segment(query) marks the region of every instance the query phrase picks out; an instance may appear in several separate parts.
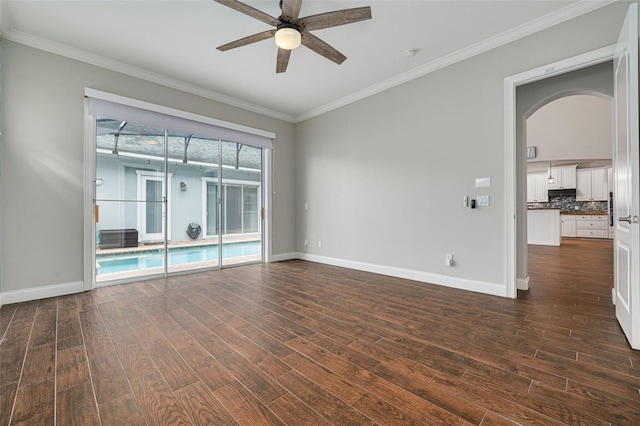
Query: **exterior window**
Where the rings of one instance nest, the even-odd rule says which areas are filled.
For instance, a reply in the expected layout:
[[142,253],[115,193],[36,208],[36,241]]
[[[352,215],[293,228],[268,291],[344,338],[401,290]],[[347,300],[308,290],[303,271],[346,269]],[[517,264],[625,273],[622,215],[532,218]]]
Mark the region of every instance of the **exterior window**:
[[242,186],[223,184],[225,191],[225,200],[223,200],[225,207],[225,234],[236,234],[243,233],[242,220]]
[[[260,214],[260,182],[236,181],[224,179],[221,188],[223,212],[222,219],[222,227],[223,235],[244,234],[250,234],[259,233],[261,221]],[[203,178],[203,204],[205,208],[203,212],[203,222],[207,224],[205,237],[217,236],[220,228],[220,221],[218,217],[218,180],[214,178]]]
[[218,205],[218,187],[217,182],[204,181],[206,187],[205,202],[203,203],[206,207],[204,222],[206,223],[206,236],[216,236],[219,234]]
[[258,187],[253,187],[245,186],[243,189],[243,227],[245,233],[256,233],[260,231],[258,226],[259,220]]

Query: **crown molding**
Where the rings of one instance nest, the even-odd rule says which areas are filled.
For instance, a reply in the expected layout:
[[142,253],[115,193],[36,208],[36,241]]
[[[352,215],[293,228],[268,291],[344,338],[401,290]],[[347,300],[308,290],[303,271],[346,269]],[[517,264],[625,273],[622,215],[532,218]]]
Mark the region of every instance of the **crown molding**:
[[554,12],[455,52],[369,87],[298,115],[290,115],[174,79],[88,52],[11,29],[5,32],[6,26],[2,30],[3,37],[8,40],[138,78],[253,112],[288,122],[298,123],[366,98],[459,62],[577,17],[616,2],[618,0],[581,0]]
[[294,122],[294,116],[283,113],[222,94],[155,73],[66,45],[48,40],[12,29],[3,34],[4,39],[55,54],[107,69],[168,87],[253,112],[288,122]]
[[411,70],[357,92],[296,116],[293,122],[298,123],[323,114],[371,96],[394,87],[470,58],[556,25],[616,2],[618,0],[604,0],[600,1],[586,0],[581,0],[577,2],[544,16],[450,54]]

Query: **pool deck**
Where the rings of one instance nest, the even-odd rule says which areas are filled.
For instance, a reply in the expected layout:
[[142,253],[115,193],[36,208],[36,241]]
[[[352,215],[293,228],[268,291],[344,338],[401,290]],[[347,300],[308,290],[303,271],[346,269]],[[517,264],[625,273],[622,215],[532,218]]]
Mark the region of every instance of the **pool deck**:
[[[96,248],[96,256],[115,255],[135,253],[158,250],[164,247],[164,242],[158,242],[144,243],[140,242],[137,247],[133,247],[104,249]],[[209,246],[217,246],[218,242],[217,236],[212,238],[194,240],[178,241],[168,241],[168,248],[198,247]],[[230,243],[260,241],[262,236],[259,234],[243,234],[241,235],[227,235],[223,236],[222,241],[223,244]]]

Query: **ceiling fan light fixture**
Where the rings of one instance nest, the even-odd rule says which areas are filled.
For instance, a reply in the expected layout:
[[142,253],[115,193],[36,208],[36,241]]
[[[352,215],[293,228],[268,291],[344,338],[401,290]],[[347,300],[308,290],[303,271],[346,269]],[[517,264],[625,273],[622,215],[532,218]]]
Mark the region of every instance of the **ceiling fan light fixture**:
[[276,45],[281,48],[288,50],[292,50],[300,46],[301,42],[301,35],[299,31],[295,28],[291,27],[280,27],[276,32],[274,37]]

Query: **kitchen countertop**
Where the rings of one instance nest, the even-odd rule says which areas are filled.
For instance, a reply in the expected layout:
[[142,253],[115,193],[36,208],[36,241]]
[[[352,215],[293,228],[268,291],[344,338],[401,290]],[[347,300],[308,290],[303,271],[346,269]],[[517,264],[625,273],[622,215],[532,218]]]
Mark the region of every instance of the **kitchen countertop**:
[[561,214],[566,215],[608,215],[608,212],[604,211],[583,211],[577,210],[579,211],[572,210],[568,210],[570,211],[561,211]]
[[[589,211],[581,210],[575,211],[577,210],[561,210],[560,214],[565,215],[608,215],[608,212],[603,210]],[[557,207],[535,207],[531,208],[527,208],[527,210],[559,210],[561,209]]]

